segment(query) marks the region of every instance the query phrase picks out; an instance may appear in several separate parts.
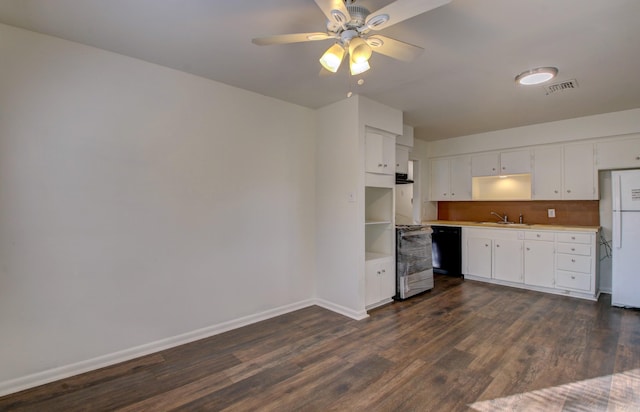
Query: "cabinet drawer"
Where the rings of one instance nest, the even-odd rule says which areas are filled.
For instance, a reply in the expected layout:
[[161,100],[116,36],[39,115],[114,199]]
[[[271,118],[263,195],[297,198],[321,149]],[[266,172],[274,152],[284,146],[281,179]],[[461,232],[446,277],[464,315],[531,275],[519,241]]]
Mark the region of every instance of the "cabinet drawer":
[[560,254],[556,254],[556,265],[557,269],[569,271],[574,272],[591,273],[591,257],[587,256],[572,255]]
[[592,238],[590,234],[578,233],[557,233],[557,242],[574,243],[578,243],[589,244],[592,242]]
[[584,291],[591,291],[591,275],[580,273],[576,273],[560,271],[557,271],[556,276],[556,288],[564,288],[577,290]]
[[545,231],[526,231],[525,230],[524,235],[525,240],[537,240],[550,241],[554,241],[555,235],[553,232]]
[[591,256],[591,245],[582,244],[562,243],[557,243],[557,253],[577,255]]

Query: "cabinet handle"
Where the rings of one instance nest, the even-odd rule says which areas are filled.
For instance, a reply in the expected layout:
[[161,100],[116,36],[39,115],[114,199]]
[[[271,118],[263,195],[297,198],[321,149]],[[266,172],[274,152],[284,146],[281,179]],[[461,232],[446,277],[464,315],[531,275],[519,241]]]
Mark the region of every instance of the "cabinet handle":
[[447,193],[443,193],[443,196],[447,196]]
[[377,274],[380,275],[381,273],[381,271],[377,271]]
[[573,236],[570,238],[573,240],[577,239]]
[[397,162],[396,167],[399,167],[401,165],[398,163]]
[[535,235],[539,238],[542,236],[539,234]]
[[505,168],[503,165],[502,170],[506,170],[506,166]]
[[640,160],[640,156],[636,156],[635,160],[636,158],[636,160]]
[[389,166],[386,164],[384,164],[385,169],[387,167]]
[[571,278],[573,280],[575,280],[575,276],[572,275]]
[[530,251],[530,248],[528,247],[525,249],[528,251]]
[[384,165],[381,163],[377,165],[379,166],[377,167],[381,167]]
[[452,196],[455,196],[455,193],[451,193]]
[[571,259],[572,263],[575,263],[575,259]]
[[496,244],[496,247],[498,248],[501,246],[498,244]]
[[553,192],[557,194],[558,192],[558,190],[553,190],[555,191]]
[[386,273],[386,269],[385,271],[383,268],[382,273]]
[[571,251],[575,251],[575,248],[571,248]]
[[495,171],[496,169],[497,168],[492,168],[492,171]]
[[485,247],[488,247],[488,244],[485,244]]
[[571,193],[571,190],[567,190],[567,193]]

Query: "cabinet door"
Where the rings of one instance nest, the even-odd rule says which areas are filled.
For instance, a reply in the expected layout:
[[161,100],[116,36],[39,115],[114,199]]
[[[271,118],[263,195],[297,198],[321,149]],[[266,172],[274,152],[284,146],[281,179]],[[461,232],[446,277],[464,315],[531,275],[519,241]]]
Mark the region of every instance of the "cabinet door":
[[365,264],[365,306],[369,306],[379,301],[379,295],[380,297],[379,288],[379,279],[378,270],[379,264],[375,261],[366,261]]
[[499,174],[499,153],[490,153],[488,154],[483,154],[475,155],[471,156],[471,168],[472,176],[491,176]]
[[493,258],[493,278],[513,282],[523,282],[523,242],[519,240],[494,239]]
[[450,163],[449,159],[431,159],[431,174],[430,178],[431,186],[431,201],[443,201],[450,200],[450,195],[449,191],[450,187]]
[[632,138],[634,139],[601,142],[596,145],[598,169],[635,168],[640,168],[640,138]]
[[500,174],[517,174],[530,173],[531,169],[531,154],[529,150],[518,150],[520,151],[508,152],[504,152],[500,154]]
[[530,241],[524,241],[524,282],[528,285],[544,287],[554,287],[554,254],[554,242]]
[[396,150],[395,138],[388,136],[383,136],[382,143],[382,153],[383,167],[382,174],[395,175],[395,167],[394,167],[396,163],[395,158],[396,154]]
[[595,184],[594,145],[587,142],[587,144],[566,145],[564,148],[564,176],[563,199],[570,200],[588,200],[597,199],[597,193]]
[[396,146],[396,160],[395,158],[396,166],[396,173],[408,174],[409,155],[409,151],[406,147]]
[[491,278],[492,266],[492,240],[485,238],[469,238],[467,241],[467,274],[487,278]]
[[391,298],[395,295],[395,273],[393,260],[379,260],[365,261],[365,306],[369,306]]
[[534,148],[533,189],[532,198],[535,200],[558,200],[562,199],[562,147],[549,147],[545,148]]
[[450,159],[450,200],[471,200],[472,196],[471,157],[469,156],[463,156]]
[[387,300],[391,298],[395,295],[396,291],[396,279],[395,266],[393,261],[386,261],[380,264],[380,270],[381,272],[379,277],[380,297],[379,301],[383,300]]
[[395,173],[395,143],[393,138],[376,133],[367,132],[365,139],[365,170],[370,173],[393,174]]

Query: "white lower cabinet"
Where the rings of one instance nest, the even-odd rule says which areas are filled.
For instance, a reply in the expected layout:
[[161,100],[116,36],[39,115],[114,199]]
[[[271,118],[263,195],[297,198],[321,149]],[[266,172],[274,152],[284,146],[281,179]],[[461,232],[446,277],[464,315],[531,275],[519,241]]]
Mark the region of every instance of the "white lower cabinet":
[[521,236],[519,232],[487,229],[463,228],[463,235],[464,251],[463,266],[466,270],[465,274],[487,279],[493,279],[512,282],[522,282],[522,260],[523,256]]
[[499,239],[494,240],[494,259],[493,278],[495,279],[519,283],[523,283],[523,243],[521,240]]
[[477,276],[485,278],[491,278],[492,270],[492,253],[493,243],[491,239],[479,237],[470,237],[467,241],[467,251],[466,255],[467,257],[468,273]]
[[564,290],[588,293],[596,293],[597,267],[596,245],[595,234],[575,233],[562,233],[557,236],[556,275],[556,287]]
[[365,306],[369,308],[390,302],[395,294],[396,285],[395,284],[395,274],[394,259],[391,257],[387,258],[368,260],[365,263]]
[[543,230],[489,229],[474,227],[463,227],[463,271],[466,278],[517,287],[596,300],[598,295],[597,286],[598,276],[596,232],[578,232]]
[[524,245],[524,283],[527,285],[551,288],[555,286],[555,279],[554,275],[555,271],[554,261],[555,255],[555,246],[553,241],[547,241],[525,240]]

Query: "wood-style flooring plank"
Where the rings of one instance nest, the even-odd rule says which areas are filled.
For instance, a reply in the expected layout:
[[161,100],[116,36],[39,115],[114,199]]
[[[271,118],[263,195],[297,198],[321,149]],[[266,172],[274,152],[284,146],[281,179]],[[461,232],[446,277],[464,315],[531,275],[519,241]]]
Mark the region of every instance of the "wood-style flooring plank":
[[197,411],[204,410],[221,411],[469,411],[530,410],[559,411],[640,410],[640,312],[611,307],[608,294],[594,302],[436,275],[436,286],[433,291],[370,311],[370,317],[358,322],[318,307],[310,307],[144,357],[0,398],[0,411]]

